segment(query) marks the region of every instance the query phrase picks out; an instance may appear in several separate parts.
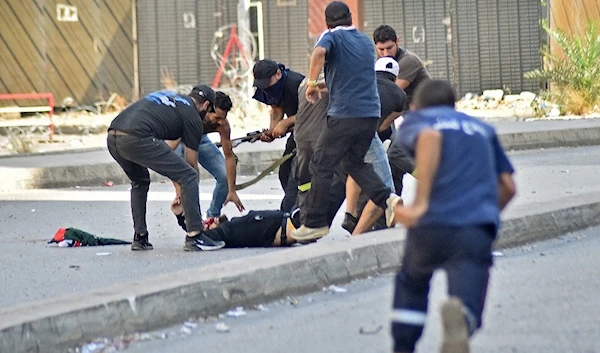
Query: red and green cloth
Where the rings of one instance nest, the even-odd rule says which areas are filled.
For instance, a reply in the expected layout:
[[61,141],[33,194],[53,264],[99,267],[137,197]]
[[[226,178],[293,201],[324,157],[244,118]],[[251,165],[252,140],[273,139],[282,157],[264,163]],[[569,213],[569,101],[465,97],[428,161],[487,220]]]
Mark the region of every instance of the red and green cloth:
[[60,228],[55,234],[53,238],[47,244],[56,243],[61,247],[69,247],[92,246],[115,245],[122,245],[131,244],[131,242],[118,239],[98,237],[92,234],[76,228]]

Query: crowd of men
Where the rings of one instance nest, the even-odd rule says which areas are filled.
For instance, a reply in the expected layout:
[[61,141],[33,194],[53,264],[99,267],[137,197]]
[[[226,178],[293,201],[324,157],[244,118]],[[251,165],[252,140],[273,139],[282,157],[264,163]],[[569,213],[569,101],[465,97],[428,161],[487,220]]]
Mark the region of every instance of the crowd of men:
[[[491,250],[499,225],[499,214],[516,192],[512,177],[513,169],[500,144],[492,127],[453,109],[456,99],[450,83],[432,79],[422,60],[414,53],[401,47],[393,27],[380,25],[369,38],[354,27],[349,7],[341,1],[332,1],[325,10],[327,29],[318,39],[311,54],[308,72],[304,75],[270,59],[259,60],[253,68],[255,100],[270,106],[270,125],[259,138],[266,143],[287,136],[284,156],[294,156],[279,167],[279,179],[285,195],[278,210],[256,210],[230,220],[221,216],[221,207],[231,200],[241,212],[244,207],[235,190],[235,163],[227,118],[232,103],[228,95],[200,84],[186,94],[164,91],[152,93],[129,106],[115,118],[109,128],[107,142],[110,153],[131,180],[131,206],[134,228],[132,250],[152,250],[146,223],[146,204],[150,183],[149,168],[173,181],[177,193],[171,206],[179,224],[186,232],[184,251],[204,251],[230,247],[262,247],[314,242],[328,234],[334,217],[344,200],[346,204],[343,228],[353,235],[401,224],[408,230],[402,268],[396,277],[392,321],[394,352],[414,352],[425,323],[430,280],[434,270],[441,268],[447,272],[449,298],[442,306],[444,336],[441,348],[442,353],[463,353],[469,351],[469,338],[481,324],[489,271],[492,264]],[[198,162],[218,179],[207,221],[203,221],[199,204]],[[415,201],[405,206],[401,197],[404,177],[407,173],[418,174]],[[205,136],[211,132],[220,133],[223,153]],[[383,143],[391,139],[387,153]],[[404,121],[396,128],[399,116]]]

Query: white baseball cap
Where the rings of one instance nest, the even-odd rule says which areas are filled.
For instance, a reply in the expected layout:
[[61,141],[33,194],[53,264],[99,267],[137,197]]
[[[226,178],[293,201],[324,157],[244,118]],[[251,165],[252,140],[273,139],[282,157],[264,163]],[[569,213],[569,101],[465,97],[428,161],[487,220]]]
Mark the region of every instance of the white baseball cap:
[[391,57],[381,57],[376,61],[375,66],[375,71],[380,71],[392,73],[394,76],[398,76],[399,70],[399,65],[397,61],[393,58]]

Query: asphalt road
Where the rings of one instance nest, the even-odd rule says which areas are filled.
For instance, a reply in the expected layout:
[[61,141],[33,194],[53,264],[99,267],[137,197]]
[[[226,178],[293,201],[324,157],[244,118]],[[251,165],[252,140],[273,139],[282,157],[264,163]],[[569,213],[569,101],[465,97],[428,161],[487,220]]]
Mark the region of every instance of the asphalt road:
[[[587,353],[600,352],[600,271],[597,255],[600,251],[600,228],[594,228],[546,242],[504,251],[502,257],[496,257],[486,306],[484,327],[474,338],[472,351],[492,353]],[[385,275],[355,282],[343,287],[345,293],[325,291],[288,299],[246,310],[246,316],[234,317],[223,315],[195,325],[188,323],[145,334],[145,341],[136,341],[127,349],[120,350],[128,353],[191,352],[215,352],[224,353],[251,352],[271,353],[336,352],[391,352],[388,315],[390,310],[393,276]],[[440,337],[439,304],[445,297],[445,275],[440,271],[434,278],[433,290],[430,296],[430,311],[425,332],[416,352],[437,352]],[[225,324],[229,329],[227,333],[217,331],[217,324]],[[124,340],[116,339],[110,344],[122,344]]]
[[[48,190],[26,190],[15,192],[0,192],[0,284],[0,307],[22,304],[54,296],[100,288],[110,285],[142,280],[150,276],[237,258],[256,255],[277,249],[228,249],[200,254],[182,252],[184,235],[168,209],[173,193],[171,184],[152,184],[148,209],[148,221],[151,240],[156,249],[150,252],[131,252],[127,246],[121,246],[60,249],[46,243],[60,227],[76,227],[99,236],[131,239],[132,231],[127,186]],[[517,169],[518,196],[507,210],[506,215],[518,213],[520,207],[544,203],[555,203],[560,206],[563,197],[574,197],[600,191],[600,147],[584,147],[521,152],[510,155]],[[273,175],[239,193],[248,209],[277,209],[282,195],[277,177]],[[212,183],[202,181],[201,186],[202,209],[206,210],[211,197]],[[330,236],[322,241],[332,241],[348,234],[339,227],[341,210]],[[410,201],[414,185],[410,177],[406,177],[405,200]],[[223,209],[230,216],[240,215],[232,204]]]

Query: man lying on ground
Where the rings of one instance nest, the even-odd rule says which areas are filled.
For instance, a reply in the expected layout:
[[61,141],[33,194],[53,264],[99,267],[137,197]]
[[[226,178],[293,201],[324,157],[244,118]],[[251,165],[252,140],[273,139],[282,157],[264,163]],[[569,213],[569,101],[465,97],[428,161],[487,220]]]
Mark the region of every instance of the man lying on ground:
[[[291,214],[287,212],[276,210],[249,211],[249,213],[243,216],[233,218],[229,220],[224,216],[216,218],[211,218],[212,222],[207,222],[208,226],[203,234],[213,240],[217,240],[225,242],[227,248],[264,247],[271,247],[288,246],[297,242],[287,235],[299,226],[299,209],[295,209]],[[181,203],[176,198],[171,205],[171,210],[175,215],[180,226],[185,230],[185,217]]]

